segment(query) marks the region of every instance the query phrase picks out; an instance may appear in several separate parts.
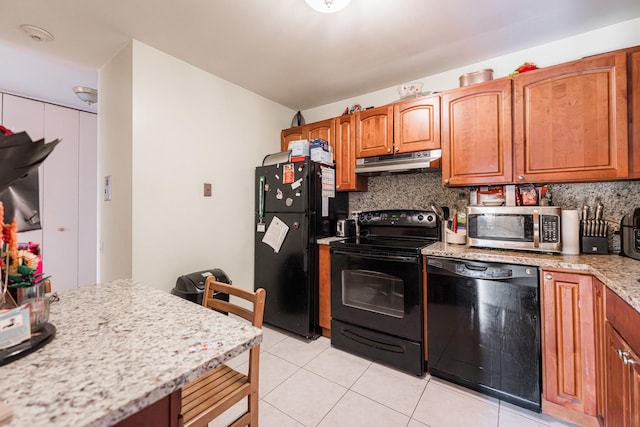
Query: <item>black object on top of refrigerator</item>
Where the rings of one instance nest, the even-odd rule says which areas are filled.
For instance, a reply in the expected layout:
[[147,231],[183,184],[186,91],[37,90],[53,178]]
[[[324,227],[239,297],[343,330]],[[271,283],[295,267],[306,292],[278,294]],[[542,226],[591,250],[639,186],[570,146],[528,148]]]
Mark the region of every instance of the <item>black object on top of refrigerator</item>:
[[318,316],[318,260],[317,239],[334,235],[337,219],[348,217],[348,194],[335,192],[335,169],[331,166],[307,161],[280,163],[256,168],[255,256],[255,289],[262,287],[267,292],[263,322],[308,338],[315,338],[319,335]]

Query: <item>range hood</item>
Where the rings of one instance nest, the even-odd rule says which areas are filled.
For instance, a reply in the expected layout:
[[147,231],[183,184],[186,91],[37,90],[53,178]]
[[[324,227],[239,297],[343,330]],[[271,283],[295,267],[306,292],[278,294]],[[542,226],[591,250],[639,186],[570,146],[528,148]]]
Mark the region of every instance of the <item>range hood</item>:
[[395,173],[418,172],[427,169],[434,169],[440,167],[441,149],[431,150],[408,153],[361,158],[356,159],[355,173],[365,175],[378,175],[384,173]]

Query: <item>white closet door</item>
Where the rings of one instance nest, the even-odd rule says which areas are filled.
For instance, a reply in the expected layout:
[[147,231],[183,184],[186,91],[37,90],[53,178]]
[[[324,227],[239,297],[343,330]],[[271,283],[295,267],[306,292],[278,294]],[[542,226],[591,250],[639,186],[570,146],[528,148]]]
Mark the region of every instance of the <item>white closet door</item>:
[[[3,94],[2,101],[3,106],[2,111],[2,125],[17,133],[25,130],[32,140],[36,141],[44,137],[44,103],[8,94]],[[18,238],[21,243],[25,243],[30,241],[42,244],[42,230],[33,230],[25,232],[19,232]],[[39,167],[39,183],[40,189],[39,200],[41,215],[43,208],[43,166]]]
[[44,129],[46,142],[56,139],[62,140],[43,164],[44,186],[44,204],[42,208],[43,239],[42,246],[44,272],[51,275],[52,291],[78,287],[78,258],[79,254],[78,235],[78,177],[79,111],[49,104],[45,104]]
[[98,249],[97,222],[98,196],[99,192],[97,174],[97,115],[92,113],[80,112],[79,147],[79,248],[78,285],[83,286],[97,283],[97,269]]

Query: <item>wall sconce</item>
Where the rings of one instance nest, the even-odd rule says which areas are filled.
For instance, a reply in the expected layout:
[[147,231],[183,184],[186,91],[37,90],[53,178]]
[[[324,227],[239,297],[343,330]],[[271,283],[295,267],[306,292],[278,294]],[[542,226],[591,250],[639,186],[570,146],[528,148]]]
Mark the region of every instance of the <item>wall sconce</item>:
[[98,93],[96,89],[91,88],[82,86],[77,86],[72,89],[77,94],[78,98],[89,105],[91,105],[97,102]]
[[324,13],[334,13],[339,11],[347,7],[351,0],[305,0],[306,3],[313,9],[319,12]]

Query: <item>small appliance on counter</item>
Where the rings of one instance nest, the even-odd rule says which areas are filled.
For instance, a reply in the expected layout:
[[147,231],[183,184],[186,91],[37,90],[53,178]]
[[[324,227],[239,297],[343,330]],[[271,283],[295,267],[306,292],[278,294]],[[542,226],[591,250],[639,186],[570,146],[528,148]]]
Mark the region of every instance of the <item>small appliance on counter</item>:
[[562,252],[561,217],[561,208],[553,206],[516,206],[512,207],[468,206],[467,211],[467,245],[474,247],[480,247],[558,253]]
[[633,211],[623,216],[620,226],[620,232],[621,254],[622,255],[635,259],[640,260],[640,207],[638,207],[633,209]]
[[336,228],[336,237],[354,237],[356,234],[356,223],[355,219],[341,219],[337,221]]

